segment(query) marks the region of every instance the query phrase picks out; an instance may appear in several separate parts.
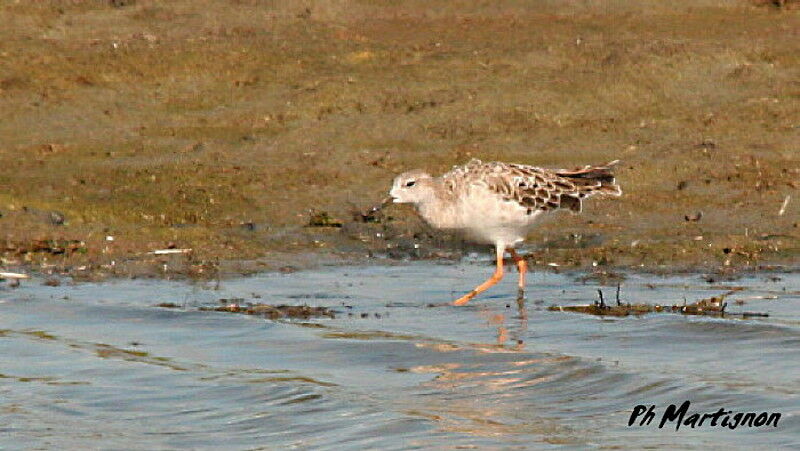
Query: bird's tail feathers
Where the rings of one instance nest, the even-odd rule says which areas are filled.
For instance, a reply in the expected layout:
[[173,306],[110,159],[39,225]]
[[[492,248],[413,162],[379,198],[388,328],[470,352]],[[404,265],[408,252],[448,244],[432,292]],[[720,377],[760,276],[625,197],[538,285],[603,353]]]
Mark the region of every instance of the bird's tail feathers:
[[572,170],[558,170],[556,174],[569,180],[576,185],[578,193],[583,197],[590,196],[595,194],[615,196],[619,197],[622,193],[621,188],[616,183],[614,173],[613,175],[614,166],[618,164],[620,160],[615,160],[602,166],[586,166]]

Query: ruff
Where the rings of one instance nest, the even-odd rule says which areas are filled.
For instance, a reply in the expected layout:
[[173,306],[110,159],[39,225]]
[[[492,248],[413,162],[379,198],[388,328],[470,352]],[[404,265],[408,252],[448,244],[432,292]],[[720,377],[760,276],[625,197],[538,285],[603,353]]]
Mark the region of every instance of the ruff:
[[603,166],[585,166],[576,170],[548,169],[525,165],[499,162],[482,162],[474,158],[465,165],[456,167],[439,177],[433,177],[420,169],[403,173],[395,178],[390,194],[395,203],[413,203],[422,217],[434,228],[458,232],[474,242],[495,245],[497,266],[494,274],[485,282],[454,302],[455,305],[462,305],[503,278],[503,258],[505,251],[509,252],[519,271],[519,291],[523,293],[527,266],[524,258],[515,252],[514,247],[529,235],[541,215],[561,209],[577,213],[581,212],[583,199],[596,194],[602,195],[621,196],[621,191],[611,170],[616,161]]

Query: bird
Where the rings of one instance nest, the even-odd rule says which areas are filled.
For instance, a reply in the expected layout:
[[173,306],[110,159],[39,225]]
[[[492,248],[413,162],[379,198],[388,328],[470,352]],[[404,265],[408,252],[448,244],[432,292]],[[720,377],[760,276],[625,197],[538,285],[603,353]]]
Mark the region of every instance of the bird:
[[396,176],[389,193],[392,202],[413,204],[424,221],[434,228],[458,233],[477,244],[489,244],[495,247],[496,269],[490,278],[451,303],[460,307],[501,280],[504,276],[503,259],[507,250],[519,272],[518,289],[519,297],[524,296],[525,280],[527,265],[525,258],[515,251],[515,246],[524,241],[544,214],[565,209],[576,214],[582,212],[583,199],[596,195],[620,197],[622,192],[615,179],[613,169],[619,159],[601,166],[585,166],[570,170],[542,168],[530,165],[499,162],[484,162],[478,159],[473,159],[463,165],[457,166],[437,178],[418,168]]

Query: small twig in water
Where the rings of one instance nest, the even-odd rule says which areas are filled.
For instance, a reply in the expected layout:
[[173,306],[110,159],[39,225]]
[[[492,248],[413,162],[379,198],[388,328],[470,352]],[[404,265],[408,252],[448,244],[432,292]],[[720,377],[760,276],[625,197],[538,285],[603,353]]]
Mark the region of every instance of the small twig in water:
[[605,305],[603,293],[601,289],[597,289],[597,290],[599,297],[599,304],[598,304],[600,308],[606,308],[606,303]]

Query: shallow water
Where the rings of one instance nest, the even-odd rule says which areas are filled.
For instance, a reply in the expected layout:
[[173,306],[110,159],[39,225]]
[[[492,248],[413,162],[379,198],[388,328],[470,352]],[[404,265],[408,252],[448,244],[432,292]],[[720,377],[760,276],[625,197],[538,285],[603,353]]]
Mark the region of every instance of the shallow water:
[[[709,285],[697,275],[669,277],[629,274],[621,292],[625,301],[670,304],[722,294],[731,286],[747,287],[728,298],[730,311],[767,311],[771,317],[742,320],[660,314],[621,318],[604,318],[545,310],[551,304],[569,305],[595,301],[597,284],[576,282],[576,276],[537,272],[529,277],[525,319],[516,306],[515,273],[465,307],[442,306],[484,279],[492,270],[485,264],[446,265],[415,263],[401,266],[335,267],[289,274],[267,274],[225,281],[219,286],[148,280],[128,280],[49,287],[34,279],[15,289],[0,289],[0,449],[45,448],[163,449],[167,448],[238,449],[300,447],[327,449],[483,448],[614,447],[623,449],[732,447],[787,448],[800,446],[800,274],[754,275],[731,282]],[[690,399],[692,412],[736,411],[781,412],[778,428],[666,428],[626,426],[635,404],[655,404],[659,410]],[[252,316],[197,310],[204,306],[217,306],[221,298],[241,298],[251,302],[329,306],[340,312],[335,318],[271,321]],[[158,308],[161,302],[179,303],[181,309]],[[604,287],[608,298],[615,289]]]

